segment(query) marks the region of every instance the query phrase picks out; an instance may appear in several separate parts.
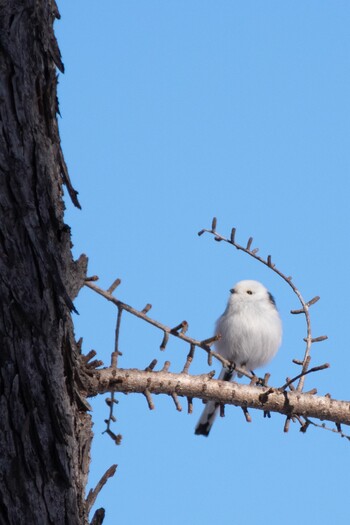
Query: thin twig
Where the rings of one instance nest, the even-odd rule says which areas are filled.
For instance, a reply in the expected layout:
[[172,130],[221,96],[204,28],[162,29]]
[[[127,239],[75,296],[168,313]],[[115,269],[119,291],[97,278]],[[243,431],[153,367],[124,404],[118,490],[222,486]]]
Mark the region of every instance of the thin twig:
[[150,371],[154,370],[155,367],[157,363],[157,359],[153,359],[151,363],[145,368],[145,371]]
[[242,410],[244,414],[246,421],[247,422],[249,423],[252,422],[252,419],[249,413],[247,408],[246,407],[242,407]]
[[308,418],[305,418],[306,423],[309,425],[315,426],[315,427],[324,429],[325,430],[338,434],[342,437],[346,438],[349,442],[350,440],[350,435],[345,434],[341,429],[341,428],[340,424],[336,424],[336,428],[331,428],[327,427],[325,423],[320,424],[313,421]]
[[113,292],[121,283],[121,279],[117,278],[108,289],[109,294],[110,293],[114,293]]
[[166,372],[168,371],[171,364],[170,361],[165,361],[164,366],[163,364],[162,372]]
[[189,368],[192,362],[194,357],[195,347],[192,343],[190,346],[190,350],[187,356],[186,362],[182,371],[182,373],[188,374],[189,372]]
[[287,433],[288,433],[290,426],[291,416],[287,416],[286,419],[284,427],[284,432]]
[[193,398],[191,397],[187,397],[188,409],[188,414],[192,414],[193,412]]
[[97,353],[95,350],[90,350],[86,355],[82,355],[81,357],[84,362],[87,363],[94,357],[98,354]]
[[175,406],[177,410],[177,411],[181,412],[182,410],[182,408],[178,398],[178,395],[176,393],[172,393],[171,396],[174,402]]
[[102,525],[105,515],[105,510],[104,508],[100,508],[96,510],[92,519],[90,523],[90,525]]
[[86,504],[87,514],[89,513],[91,509],[94,504],[99,493],[108,480],[109,478],[113,477],[115,473],[117,468],[117,464],[115,464],[108,468],[108,469],[101,478],[97,484],[95,488],[90,490],[88,495],[86,499]]
[[278,389],[281,391],[283,391],[290,386],[297,380],[303,376],[304,376],[308,374],[326,369],[330,367],[330,363],[325,363],[325,364],[318,366],[312,368],[306,371],[299,374],[293,378],[288,380],[283,386]]
[[[114,351],[111,356],[111,367],[116,369],[118,365],[118,356],[122,355],[119,349],[119,339],[121,320],[123,309],[118,307],[118,313],[116,322],[115,335],[115,344]],[[109,405],[109,416],[106,422],[107,426],[106,431],[114,440],[118,444],[116,439],[114,438],[115,434],[110,430],[111,423],[116,421],[114,414],[114,405],[118,403],[115,399],[115,393],[111,391],[111,401],[112,401]],[[117,287],[121,283],[121,279],[116,279],[109,289],[108,288],[108,293],[112,293]]]
[[147,401],[149,409],[152,410],[154,410],[155,406],[154,405],[150,391],[147,389],[145,389],[143,393]]
[[[115,335],[115,350],[114,350],[117,356],[120,355],[119,348],[119,338],[120,330],[121,320],[123,309],[119,307],[118,308],[118,312],[116,324]],[[117,366],[117,361],[115,364],[116,368]]]
[[152,307],[153,306],[149,303],[148,302],[144,308],[143,308],[142,312],[143,314],[147,314],[147,313]]

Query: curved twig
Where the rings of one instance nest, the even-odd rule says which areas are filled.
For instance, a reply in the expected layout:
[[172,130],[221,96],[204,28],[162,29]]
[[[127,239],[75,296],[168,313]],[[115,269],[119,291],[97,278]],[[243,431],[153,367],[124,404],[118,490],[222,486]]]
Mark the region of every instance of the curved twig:
[[216,231],[217,221],[215,216],[212,221],[212,225],[211,229],[203,229],[197,233],[200,237],[203,233],[209,233],[214,235],[214,240],[227,242],[233,246],[238,250],[240,250],[267,266],[284,280],[292,289],[297,296],[302,306],[301,310],[294,310],[290,313],[304,313],[306,322],[307,331],[307,335],[305,339],[306,345],[304,356],[302,362],[302,370],[297,387],[297,391],[302,391],[304,385],[305,377],[309,364],[309,356],[312,343],[318,340],[324,340],[327,336],[323,336],[313,339],[312,336],[311,320],[310,318],[309,307],[314,304],[319,300],[318,295],[309,301],[305,301],[302,295],[296,286],[292,281],[292,277],[286,275],[274,265],[270,254],[266,260],[257,255],[258,249],[259,248],[251,249],[253,238],[250,237],[245,247],[237,243],[235,240],[236,229],[232,227],[230,238],[227,238],[223,236]]

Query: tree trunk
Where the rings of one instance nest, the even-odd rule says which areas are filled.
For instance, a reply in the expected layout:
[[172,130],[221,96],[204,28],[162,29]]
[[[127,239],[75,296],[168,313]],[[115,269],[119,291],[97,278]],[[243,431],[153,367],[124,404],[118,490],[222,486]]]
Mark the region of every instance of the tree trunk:
[[74,308],[72,302],[82,284],[86,266],[86,257],[73,263],[70,247],[70,231],[63,221],[62,185],[65,184],[74,203],[79,206],[75,192],[70,183],[61,151],[57,125],[56,66],[63,72],[63,66],[53,31],[53,21],[59,15],[54,0],[0,0],[0,295],[0,524],[87,524],[84,497],[92,433],[90,417],[86,412],[86,405],[77,390],[78,353],[75,343],[70,312]]

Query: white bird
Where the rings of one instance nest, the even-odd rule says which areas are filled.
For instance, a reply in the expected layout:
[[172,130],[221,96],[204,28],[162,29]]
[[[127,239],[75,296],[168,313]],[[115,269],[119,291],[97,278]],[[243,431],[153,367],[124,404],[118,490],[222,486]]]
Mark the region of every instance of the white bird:
[[[226,309],[216,322],[216,334],[220,334],[221,338],[215,344],[215,350],[223,357],[237,366],[252,371],[267,364],[276,354],[280,346],[282,338],[282,325],[273,296],[261,283],[253,280],[245,280],[237,283],[230,291],[231,292]],[[220,405],[213,401],[208,401],[195,429],[195,434],[208,436],[219,409]],[[223,367],[219,379],[229,381],[236,375],[232,370]]]

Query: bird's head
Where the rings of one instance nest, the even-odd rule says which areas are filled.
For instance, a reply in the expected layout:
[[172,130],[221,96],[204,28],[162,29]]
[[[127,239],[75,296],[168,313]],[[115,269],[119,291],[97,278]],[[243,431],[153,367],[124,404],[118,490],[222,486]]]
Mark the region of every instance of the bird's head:
[[237,283],[230,291],[232,295],[231,300],[234,301],[245,301],[243,302],[266,300],[270,302],[275,305],[275,302],[273,297],[268,291],[260,282],[253,280],[244,280]]

